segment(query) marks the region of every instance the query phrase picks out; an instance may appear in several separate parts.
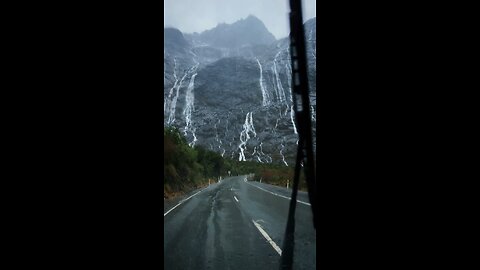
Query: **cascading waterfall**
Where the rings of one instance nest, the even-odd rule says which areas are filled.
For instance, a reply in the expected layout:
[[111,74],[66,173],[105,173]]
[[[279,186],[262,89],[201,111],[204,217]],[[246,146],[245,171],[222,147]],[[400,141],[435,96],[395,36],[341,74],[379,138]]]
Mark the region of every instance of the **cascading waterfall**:
[[285,65],[287,73],[287,78],[289,90],[290,96],[290,101],[292,105],[290,107],[290,116],[292,124],[294,130],[294,134],[298,134],[295,123],[294,118],[293,102],[291,86],[291,75],[292,73],[290,65],[286,64]]
[[[289,93],[290,104],[293,104],[292,92],[291,81],[292,72],[291,68],[291,64],[289,63],[285,63],[285,67],[287,80],[288,85]],[[288,49],[287,52],[288,54]]]
[[271,84],[272,82],[273,90],[274,90],[273,93],[275,96],[273,97],[274,101],[275,99],[278,100],[279,98],[279,94],[276,86],[275,77],[275,72],[273,68],[273,65],[271,69],[272,70],[272,74],[273,74],[271,78],[272,79]]
[[259,146],[260,150],[260,154],[264,156],[265,156],[266,162],[268,163],[272,163],[272,158],[268,155],[263,152],[263,148],[262,146],[263,142],[261,142]]
[[275,57],[273,64],[273,68],[276,81],[276,85],[277,91],[276,89],[278,100],[282,103],[286,103],[286,99],[285,94],[280,78],[278,74],[276,62],[278,60],[276,60],[279,55],[282,52],[278,52]]
[[186,104],[183,112],[185,119],[186,123],[185,130],[185,134],[186,136],[188,130],[189,130],[191,123],[192,110],[193,112],[194,110],[194,95],[193,91],[194,87],[194,81],[197,74],[196,72],[191,78],[187,90],[185,98],[185,102]]
[[252,157],[256,157],[259,162],[262,163],[264,162],[260,159],[259,155],[261,154],[256,150],[257,148],[255,145],[254,150],[252,154]]
[[218,149],[223,150],[223,151],[221,155],[223,157],[224,154],[226,150],[222,147],[223,145],[223,143],[221,139],[219,138],[217,125],[219,124],[221,120],[219,119],[217,123],[214,125],[215,133],[215,141],[219,143],[218,148]]
[[198,57],[191,49],[190,52],[194,57],[192,58],[195,63],[196,67],[197,66],[200,64],[197,60],[196,58],[198,58]]
[[187,76],[188,75],[188,71],[187,71],[182,78],[176,87],[176,93],[175,95],[170,102],[169,111],[169,115],[168,119],[167,124],[172,124],[175,120],[175,113],[177,100],[179,95],[179,91],[182,86],[184,80]]
[[282,159],[285,165],[288,166],[288,164],[285,160],[285,158],[283,154],[283,151],[285,147],[283,143],[281,145],[282,147],[280,151],[280,155],[282,156]]
[[174,58],[174,65],[173,74],[175,81],[173,86],[169,91],[168,97],[165,99],[164,104],[164,116],[168,111],[169,113],[169,109],[172,95],[173,95],[173,89],[177,86],[178,80],[178,78],[176,72],[176,58]]
[[252,112],[250,112],[246,114],[245,122],[243,125],[243,129],[240,134],[240,140],[241,142],[238,147],[239,147],[240,151],[241,151],[239,155],[239,161],[246,161],[245,155],[244,152],[246,149],[246,145],[248,141],[251,137],[250,137],[249,133],[251,133],[256,137],[257,133],[256,135],[255,129],[253,123],[253,119]]
[[294,134],[298,134],[295,123],[294,118],[293,105],[291,105],[290,112],[291,112],[290,117],[291,115],[291,121],[293,126],[294,132]]
[[185,107],[183,113],[185,119],[186,125],[184,131],[184,135],[186,136],[189,130],[194,138],[192,142],[188,144],[194,146],[196,139],[196,137],[194,133],[194,129],[192,129],[192,112],[195,110],[194,105],[194,84],[195,78],[197,75],[196,71],[198,67],[198,63],[193,69],[195,73],[191,76],[189,85],[188,86],[186,93],[185,100]]
[[190,143],[189,144],[190,147],[194,147],[197,140],[197,138],[195,134],[196,128],[193,128],[192,131],[193,141]]
[[[224,70],[232,73],[220,78],[220,84],[230,79],[231,74],[236,74],[244,69],[249,72],[239,74],[240,83],[237,92],[233,92],[232,102],[225,102],[226,106],[212,107],[210,99],[215,100],[215,93],[206,92],[205,96],[199,92],[200,83],[206,82],[205,87],[210,87],[209,78],[211,71],[207,65],[217,58],[208,56],[207,52],[193,48],[190,52],[186,49],[183,54],[169,55],[164,61],[164,81],[164,125],[174,125],[180,128],[190,146],[201,144],[217,152],[223,157],[228,158],[230,154],[241,161],[250,160],[261,163],[271,163],[274,156],[276,162],[288,166],[292,163],[290,149],[298,138],[292,94],[293,90],[293,83],[291,71],[293,67],[290,62],[289,47],[285,42],[279,42],[276,48],[265,54],[258,51],[254,55],[251,49],[246,53],[252,56],[240,55],[250,62],[243,66],[243,62],[239,62],[238,71],[234,65]],[[251,93],[239,107],[232,110],[231,105],[235,106],[237,100],[242,100],[242,90],[251,88],[253,82],[253,92],[261,90],[262,98],[260,109],[260,101],[256,98],[257,108],[252,109],[250,102],[254,100]],[[309,47],[315,43],[314,30],[306,32],[309,53],[316,57],[315,48]],[[259,69],[257,74],[260,89],[256,88],[255,66],[252,60],[256,60]],[[310,107],[312,113],[311,118],[314,125],[316,121],[315,111],[316,105]],[[253,123],[253,110],[256,114],[256,128]],[[309,63],[315,63],[316,59],[309,56]],[[195,70],[187,70],[192,64],[196,66]],[[201,67],[207,67],[204,78]],[[221,114],[220,123],[215,124],[219,119],[217,113]],[[198,129],[199,134],[197,142],[196,130]],[[253,78],[247,75],[253,71]],[[201,121],[205,121],[205,125],[200,125]],[[262,150],[264,146],[266,153]],[[257,96],[261,93],[256,92]]]
[[[186,71],[184,75],[178,84],[179,85],[177,85],[173,87],[176,88],[176,93],[174,97],[169,101],[169,105],[167,103],[168,109],[167,113],[169,113],[167,124],[172,124],[175,120],[176,104],[178,99],[180,87],[181,89],[183,85],[183,82],[188,75],[194,73],[199,65],[194,65]],[[193,83],[192,86],[193,88]]]
[[266,106],[271,104],[271,98],[266,88],[263,77],[263,72],[262,67],[259,60],[257,58],[256,60],[259,66],[260,71],[260,75],[259,82],[262,93],[262,106]]

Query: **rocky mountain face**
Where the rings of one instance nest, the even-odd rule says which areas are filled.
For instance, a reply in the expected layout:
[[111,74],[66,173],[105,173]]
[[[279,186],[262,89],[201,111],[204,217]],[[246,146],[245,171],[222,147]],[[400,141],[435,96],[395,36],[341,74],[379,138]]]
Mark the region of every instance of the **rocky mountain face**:
[[[165,29],[164,66],[164,126],[177,126],[184,134],[191,145],[200,145],[218,152],[223,156],[237,159],[271,163],[280,163],[290,167],[294,165],[298,139],[293,112],[291,93],[291,70],[288,38],[276,40],[259,19],[253,16],[249,17],[229,25],[223,24],[199,34],[183,34],[179,30],[171,28]],[[307,53],[313,129],[314,137],[316,129],[316,120],[314,114],[316,110],[316,27],[314,18],[304,23],[307,46]]]
[[230,24],[220,24],[213,29],[202,32],[198,37],[200,41],[212,46],[232,49],[255,44],[270,44],[276,41],[275,37],[268,31],[262,21],[251,15],[246,18],[229,25]]

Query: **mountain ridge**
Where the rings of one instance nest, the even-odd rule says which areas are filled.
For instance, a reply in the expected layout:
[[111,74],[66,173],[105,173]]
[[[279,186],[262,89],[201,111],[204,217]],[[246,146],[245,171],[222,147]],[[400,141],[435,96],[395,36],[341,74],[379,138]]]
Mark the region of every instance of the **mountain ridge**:
[[[168,47],[164,47],[164,126],[177,126],[184,134],[191,145],[200,145],[234,159],[255,161],[263,163],[279,163],[288,166],[294,163],[298,138],[293,117],[291,94],[291,70],[288,38],[277,40],[269,44],[246,44],[241,47],[220,47],[199,39],[200,35],[183,34],[185,40],[188,44],[180,50]],[[316,69],[316,28],[315,18],[306,21],[304,25],[306,38],[311,107],[312,111],[316,111],[316,83],[315,79]],[[316,120],[313,112],[312,116],[313,134],[316,130]],[[246,18],[242,21],[249,20],[258,25],[257,18]],[[170,41],[174,43],[179,33],[175,33]],[[226,25],[222,26],[227,32],[233,29]]]
[[272,33],[271,34],[262,21],[253,15],[250,15],[231,24],[222,23],[211,29],[205,30],[198,35],[199,40],[216,47],[229,48],[236,48],[248,45],[263,44],[267,45],[276,41],[276,39]]

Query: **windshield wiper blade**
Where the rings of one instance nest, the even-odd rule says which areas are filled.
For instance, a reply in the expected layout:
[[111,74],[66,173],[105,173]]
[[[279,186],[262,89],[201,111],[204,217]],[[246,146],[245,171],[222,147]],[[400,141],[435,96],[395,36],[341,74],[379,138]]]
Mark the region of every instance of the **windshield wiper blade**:
[[294,107],[299,139],[294,179],[294,185],[292,189],[292,193],[283,249],[281,259],[280,270],[292,269],[293,261],[295,218],[296,201],[300,172],[302,165],[304,170],[313,217],[313,225],[316,231],[318,224],[316,212],[317,208],[316,199],[316,188],[315,165],[313,153],[312,131],[307,70],[305,36],[303,26],[303,19],[301,10],[301,1],[295,0],[290,0],[290,27],[291,31],[290,36],[290,50],[292,69],[292,99]]

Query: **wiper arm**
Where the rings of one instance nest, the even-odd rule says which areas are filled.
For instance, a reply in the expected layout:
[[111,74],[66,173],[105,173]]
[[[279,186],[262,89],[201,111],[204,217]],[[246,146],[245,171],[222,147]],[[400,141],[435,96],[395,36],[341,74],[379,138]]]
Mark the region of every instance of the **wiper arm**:
[[303,19],[301,9],[301,1],[295,0],[290,0],[290,27],[291,31],[290,38],[290,50],[292,70],[292,98],[299,139],[293,186],[283,248],[281,259],[280,269],[292,269],[294,244],[295,220],[296,199],[299,181],[300,171],[303,163],[304,171],[308,189],[308,194],[312,210],[313,218],[313,224],[316,231],[318,223],[317,217],[315,163],[313,154],[312,131],[308,81],[306,55],[305,36],[303,26]]

